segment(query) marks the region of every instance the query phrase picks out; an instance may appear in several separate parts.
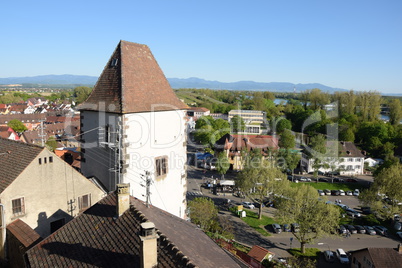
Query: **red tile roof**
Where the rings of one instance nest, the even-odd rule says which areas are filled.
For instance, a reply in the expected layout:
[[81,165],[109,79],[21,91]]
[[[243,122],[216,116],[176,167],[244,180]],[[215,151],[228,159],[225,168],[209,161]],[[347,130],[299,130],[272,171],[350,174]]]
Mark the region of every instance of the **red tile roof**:
[[42,239],[38,233],[36,232],[24,222],[22,220],[18,219],[14,221],[7,225],[7,230],[12,233],[15,238],[19,241],[27,248],[31,247]]
[[244,149],[248,150],[255,149],[268,150],[266,149],[275,150],[279,149],[278,143],[278,139],[274,137],[266,135],[259,135],[255,136],[249,135],[234,135],[226,134],[220,139],[216,142],[215,147],[219,149],[219,148],[236,152],[236,151],[240,151]]
[[179,100],[176,96],[150,50],[146,45],[123,41],[121,40],[98,80],[91,94],[85,102],[78,107],[81,110],[102,111],[114,113],[131,113],[157,111],[179,110],[187,108],[185,104]]
[[263,248],[257,245],[254,245],[247,255],[248,255],[258,261],[261,262],[265,259],[268,254],[274,254],[272,253],[266,249]]

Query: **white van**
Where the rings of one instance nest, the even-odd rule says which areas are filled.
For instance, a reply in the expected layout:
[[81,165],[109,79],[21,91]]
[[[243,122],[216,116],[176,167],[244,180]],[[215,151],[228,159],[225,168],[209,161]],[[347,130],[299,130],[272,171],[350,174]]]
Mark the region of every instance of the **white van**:
[[338,258],[342,264],[349,264],[349,259],[347,255],[344,250],[339,248],[339,249],[336,250],[336,254]]

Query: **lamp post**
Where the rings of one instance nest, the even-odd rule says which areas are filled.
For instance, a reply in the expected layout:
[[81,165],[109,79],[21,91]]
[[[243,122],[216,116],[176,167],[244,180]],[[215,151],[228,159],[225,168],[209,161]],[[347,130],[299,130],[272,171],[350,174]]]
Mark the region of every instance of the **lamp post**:
[[326,244],[328,246],[328,250],[331,251],[330,248],[329,244],[327,243],[317,243],[317,245],[322,245]]

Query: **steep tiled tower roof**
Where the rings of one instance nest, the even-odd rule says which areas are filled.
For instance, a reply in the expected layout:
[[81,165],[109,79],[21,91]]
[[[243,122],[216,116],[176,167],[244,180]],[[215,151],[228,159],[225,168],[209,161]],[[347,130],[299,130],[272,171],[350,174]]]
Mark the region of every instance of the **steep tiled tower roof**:
[[81,110],[100,111],[123,114],[128,113],[146,112],[155,111],[163,111],[185,109],[187,106],[178,99],[169,84],[167,80],[150,50],[146,45],[124,41],[120,41],[109,61],[105,67],[95,86],[93,91],[86,101],[78,107]]

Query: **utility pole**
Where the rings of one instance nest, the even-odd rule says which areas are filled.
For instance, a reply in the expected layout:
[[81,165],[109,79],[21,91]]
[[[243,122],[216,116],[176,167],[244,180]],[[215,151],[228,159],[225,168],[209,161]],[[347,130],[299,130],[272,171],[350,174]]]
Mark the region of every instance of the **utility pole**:
[[67,203],[69,207],[67,211],[70,212],[71,216],[74,217],[73,213],[76,208],[76,206],[74,205],[76,201],[75,199],[69,199],[71,200],[67,202]]
[[44,120],[39,120],[40,122],[40,134],[38,135],[41,139],[41,146],[44,147],[45,145],[44,137],[47,136],[44,133],[44,126],[43,124]]
[[150,172],[148,171],[146,171],[146,207],[149,207],[150,199],[150,193],[151,195],[150,191],[151,179]]

